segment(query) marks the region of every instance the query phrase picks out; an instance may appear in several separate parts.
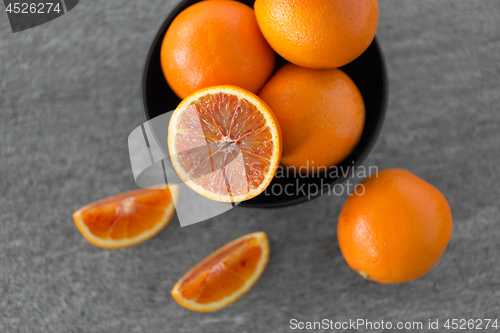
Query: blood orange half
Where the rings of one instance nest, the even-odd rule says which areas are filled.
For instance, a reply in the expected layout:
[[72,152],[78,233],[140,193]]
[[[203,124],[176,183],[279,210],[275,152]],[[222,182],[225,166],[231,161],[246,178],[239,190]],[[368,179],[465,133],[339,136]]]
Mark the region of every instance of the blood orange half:
[[237,202],[247,200],[263,192],[273,178],[280,161],[282,148],[281,130],[273,112],[261,99],[252,93],[234,86],[216,86],[200,90],[183,100],[174,112],[169,124],[168,145],[173,166],[180,177],[191,189],[208,198],[222,202]]
[[180,279],[172,289],[172,295],[180,305],[192,310],[206,312],[219,310],[235,302],[252,288],[264,271],[269,259],[269,243],[265,232],[256,232],[241,237],[227,244],[210,255],[194,267]]

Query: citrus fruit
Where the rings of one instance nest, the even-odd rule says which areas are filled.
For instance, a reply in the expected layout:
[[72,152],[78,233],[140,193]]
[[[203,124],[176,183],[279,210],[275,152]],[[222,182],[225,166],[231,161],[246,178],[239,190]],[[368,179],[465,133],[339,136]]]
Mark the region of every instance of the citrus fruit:
[[236,85],[255,93],[262,87],[274,70],[275,54],[262,35],[257,24],[254,12],[251,8],[237,1],[202,1],[187,8],[176,17],[168,29],[161,48],[161,63],[164,75],[168,83],[175,93],[182,99],[202,88],[218,85]]
[[371,176],[360,183],[362,187],[357,189],[347,200],[340,214],[338,225],[338,239],[340,248],[345,259],[351,268],[367,279],[382,283],[402,283],[417,279],[429,272],[437,263],[444,251],[452,235],[452,215],[448,204],[441,192],[430,184],[408,171],[399,169],[388,169]]
[[264,36],[274,50],[284,58],[297,65],[310,68],[333,68],[342,66],[354,60],[366,50],[373,40],[376,32],[379,16],[378,0],[353,1],[349,0],[282,0],[278,1],[270,0],[256,0],[254,6],[258,23]]
[[208,198],[222,202],[237,202],[247,200],[261,193],[271,181],[279,164],[281,153],[281,131],[272,111],[260,98],[241,88],[230,86],[216,86],[203,89],[191,95],[181,102],[172,115],[169,126],[168,143],[172,164],[183,182],[196,192]]
[[338,164],[349,155],[359,141],[364,127],[365,115],[365,108],[362,96],[355,84],[345,73],[338,69],[320,70],[303,68],[292,64],[287,64],[278,71],[263,88],[259,95],[271,108],[275,114],[281,127],[283,135],[283,151],[281,165],[298,168],[303,174],[307,169],[309,172]]
[[204,259],[183,276],[175,285],[172,290],[172,295],[177,302],[186,308],[197,311],[206,312],[219,310],[235,302],[250,290],[260,277],[265,269],[269,259],[269,244],[265,232],[256,232],[239,238],[227,244]]
[[141,189],[128,192],[106,198],[90,204],[76,211],[73,215],[74,220],[78,229],[89,242],[100,247],[110,249],[123,248],[139,244],[151,238],[160,232],[170,221],[174,213],[175,207],[174,203],[178,197],[178,186],[172,185],[165,189]]

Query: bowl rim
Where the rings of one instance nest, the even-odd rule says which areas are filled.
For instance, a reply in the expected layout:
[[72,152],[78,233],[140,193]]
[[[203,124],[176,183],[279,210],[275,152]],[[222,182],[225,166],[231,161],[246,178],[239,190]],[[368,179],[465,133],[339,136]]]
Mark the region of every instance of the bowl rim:
[[[379,55],[380,63],[382,86],[381,106],[377,123],[375,125],[375,130],[371,139],[365,148],[352,166],[356,171],[368,156],[377,142],[383,127],[386,117],[389,94],[389,89],[388,76],[385,58],[376,34],[372,42],[375,47]],[[148,50],[142,76],[141,89],[143,112],[144,120],[148,121],[152,119],[147,105],[147,86],[148,70],[153,59],[153,52],[158,43],[161,43],[164,37],[164,31],[167,25],[170,25],[173,20],[184,8],[187,3],[193,2],[193,0],[184,0],[175,7],[165,19],[158,30]],[[249,208],[262,208],[266,209],[275,208],[279,208],[297,205],[320,197],[326,194],[332,190],[334,185],[342,184],[349,178],[342,176],[335,180],[324,185],[318,193],[313,196],[304,196],[295,198],[285,202],[271,203],[261,203],[249,205],[246,201],[240,202],[237,206]],[[328,185],[329,190],[325,190]],[[199,2],[199,0],[194,1]]]

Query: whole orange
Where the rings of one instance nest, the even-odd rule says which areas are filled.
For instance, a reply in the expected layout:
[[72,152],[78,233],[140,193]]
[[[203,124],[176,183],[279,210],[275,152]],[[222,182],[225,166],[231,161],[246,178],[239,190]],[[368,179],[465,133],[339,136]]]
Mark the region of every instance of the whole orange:
[[302,173],[311,172],[320,169],[324,170],[339,163],[349,155],[359,141],[364,127],[365,115],[365,108],[362,96],[355,84],[345,73],[338,69],[317,70],[304,68],[291,64],[287,64],[278,71],[263,88],[259,95],[270,107],[276,115],[282,131],[283,145],[281,164],[285,166],[294,167]]
[[276,52],[289,61],[300,66],[311,68],[333,68],[342,66],[354,60],[366,50],[374,38],[378,24],[379,10],[377,0],[364,0],[360,1],[348,0],[256,0],[254,6],[258,23],[265,37],[271,46]]
[[174,20],[168,29],[163,41],[161,52],[161,63],[164,75],[171,88],[182,99],[202,88],[218,85],[237,85],[256,94],[273,72],[275,61],[275,54],[267,43],[259,29],[254,12],[251,8],[237,1],[219,1],[203,1],[195,4],[182,11]]
[[340,214],[338,225],[338,239],[341,252],[351,268],[367,279],[382,283],[402,283],[417,279],[429,272],[437,263],[444,251],[452,235],[452,215],[447,201],[440,191],[430,184],[408,171],[399,169],[387,169],[365,179],[347,200]]

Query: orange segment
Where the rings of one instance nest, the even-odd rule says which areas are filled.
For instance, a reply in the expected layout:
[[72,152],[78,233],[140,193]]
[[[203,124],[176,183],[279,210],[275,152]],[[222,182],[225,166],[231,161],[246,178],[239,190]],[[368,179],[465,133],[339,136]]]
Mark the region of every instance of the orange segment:
[[127,247],[139,244],[151,238],[161,231],[170,221],[173,215],[178,195],[178,186],[170,186],[165,189],[140,189],[113,196],[90,204],[76,211],[73,215],[76,225],[82,234],[88,241],[97,246],[110,249]]
[[200,194],[217,201],[226,202],[236,202],[250,199],[264,191],[273,178],[280,161],[282,147],[281,132],[274,114],[260,98],[241,88],[230,86],[217,86],[200,90],[187,98],[178,106],[171,118],[169,128],[168,144],[173,166],[183,181],[191,188]]
[[251,289],[263,273],[269,259],[269,244],[265,232],[256,232],[239,238],[227,244],[210,255],[194,267],[177,282],[172,290],[172,295],[178,303],[187,308],[192,310],[206,312],[219,310],[235,302]]

